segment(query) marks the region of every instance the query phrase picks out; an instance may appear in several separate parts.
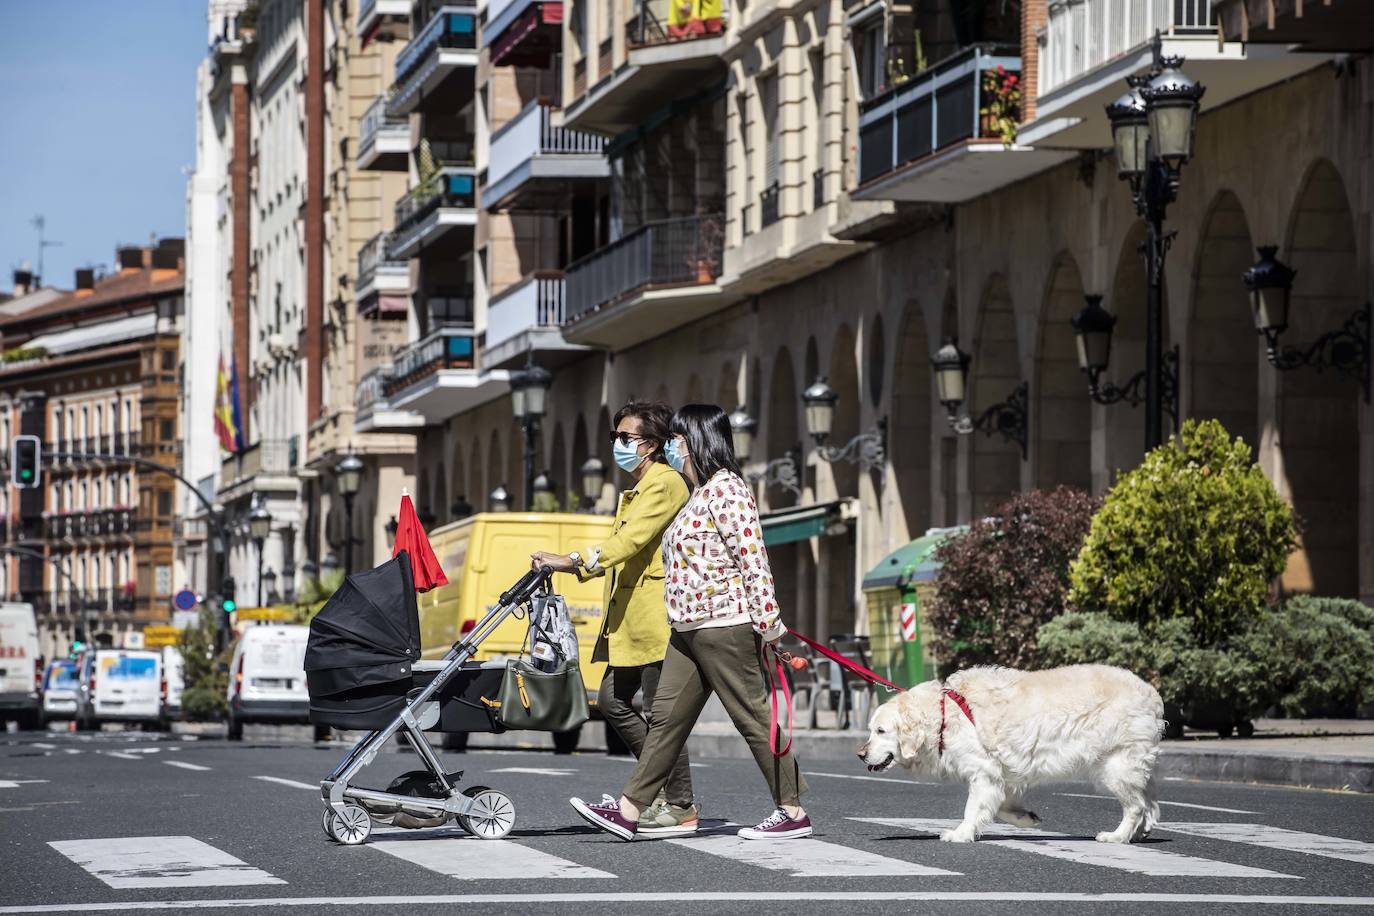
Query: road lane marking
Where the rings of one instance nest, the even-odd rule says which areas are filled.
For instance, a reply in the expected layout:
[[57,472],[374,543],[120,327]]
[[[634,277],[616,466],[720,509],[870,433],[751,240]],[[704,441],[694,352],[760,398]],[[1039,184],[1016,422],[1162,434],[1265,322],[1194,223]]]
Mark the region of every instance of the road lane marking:
[[[1300,880],[1300,876],[1284,874],[1254,867],[1228,863],[1162,850],[1138,844],[1100,843],[1093,839],[1049,832],[1036,828],[1019,828],[997,823],[988,829],[979,843],[1095,866],[1110,868],[1142,875],[1229,878],[1279,878]],[[960,822],[954,819],[904,818],[849,818],[854,820],[937,835]]]
[[443,831],[438,835],[431,831],[419,837],[415,831],[396,828],[392,830],[381,829],[373,832],[369,847],[442,875],[468,880],[589,879],[616,879],[616,875],[531,848],[509,840],[481,840],[456,829]]
[[0,788],[16,788],[22,785],[31,784],[41,784],[48,783],[50,780],[42,779],[27,779],[23,780],[0,780]]
[[669,839],[664,842],[742,863],[784,873],[794,877],[940,876],[957,876],[961,873],[918,864],[815,839],[783,843],[770,843],[744,839],[736,835],[739,825],[728,825],[719,829],[726,832]]
[[[590,893],[472,893],[414,896],[229,898],[167,901],[131,901],[0,906],[0,916],[20,916],[24,914],[104,912],[152,910],[185,910],[284,907],[314,907],[427,906],[568,904],[589,906],[608,903],[630,903],[663,904],[663,892],[620,892]],[[917,902],[1108,903],[1164,904],[1164,908],[1178,904],[1223,905],[1258,905],[1374,907],[1374,896],[1262,895],[1184,893],[1103,893],[1073,892],[812,891],[788,889],[785,900],[838,903]],[[728,892],[692,891],[692,901],[754,903],[776,906],[781,898],[776,890]]]
[[319,784],[311,784],[279,777],[263,775],[253,776],[254,779],[317,792],[320,790]]
[[1172,823],[1161,825],[1161,829],[1196,836],[1355,862],[1374,866],[1374,843],[1370,843],[1258,824],[1236,823]]
[[248,865],[230,854],[189,836],[154,836],[58,841],[52,841],[49,845],[113,889],[265,885],[287,883],[260,869]]
[[210,771],[212,768],[206,766],[194,764],[177,760],[166,760],[162,761],[166,765],[193,771]]
[[[1161,806],[1167,806],[1234,814],[1254,815],[1263,813],[1256,811],[1169,801],[1158,801]],[[1118,800],[1111,796],[1073,793],[1061,793],[1054,793],[1062,797],[1116,801]]]
[[56,745],[50,743],[42,742],[34,742],[31,746],[36,748],[45,749],[55,749]]
[[141,761],[145,758],[139,755],[115,751],[100,751],[99,753],[111,757],[125,760],[136,761]]
[[488,770],[492,773],[509,773],[554,776],[567,776],[580,772],[576,769],[556,768],[511,767]]
[[940,784],[933,782],[927,782],[898,778],[860,775],[856,774],[844,774],[824,772],[812,772],[808,771],[805,775],[809,777],[816,776],[851,780],[870,781],[904,785],[921,785],[932,786]]

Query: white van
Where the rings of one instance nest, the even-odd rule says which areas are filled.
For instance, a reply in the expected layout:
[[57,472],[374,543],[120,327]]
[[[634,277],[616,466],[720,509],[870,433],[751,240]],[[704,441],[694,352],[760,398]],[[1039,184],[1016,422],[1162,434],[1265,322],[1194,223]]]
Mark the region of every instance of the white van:
[[33,606],[26,603],[0,602],[0,731],[4,730],[7,721],[16,721],[20,730],[37,728],[41,720],[41,704],[40,689],[44,672],[43,660],[40,654],[38,633]]
[[106,722],[140,723],[146,726],[166,727],[162,709],[162,657],[159,651],[101,649],[94,654],[91,713],[96,726]]
[[300,625],[261,624],[247,629],[237,643],[231,662],[228,689],[229,720],[228,739],[241,741],[244,723],[309,723],[309,697],[303,665],[309,627]]
[[80,682],[77,662],[65,659],[60,659],[49,663],[44,680],[42,707],[44,720],[73,720],[77,718]]
[[162,656],[163,714],[165,718],[177,718],[181,715],[182,695],[185,687],[184,672],[184,660],[177,646],[166,646],[161,649]]

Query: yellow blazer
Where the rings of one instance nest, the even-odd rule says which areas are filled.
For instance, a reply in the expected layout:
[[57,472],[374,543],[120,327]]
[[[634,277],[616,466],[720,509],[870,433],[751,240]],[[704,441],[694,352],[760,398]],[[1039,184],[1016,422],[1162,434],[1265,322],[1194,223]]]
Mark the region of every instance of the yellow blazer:
[[[670,633],[664,601],[664,571],[661,556],[661,540],[664,532],[688,500],[689,492],[683,477],[663,463],[653,462],[633,489],[622,492],[611,534],[600,546],[599,566],[593,571],[577,570],[581,581],[597,576],[605,576],[603,625],[593,652],[593,661],[606,661],[614,667],[640,666],[663,660]],[[584,559],[589,562],[595,548]]]

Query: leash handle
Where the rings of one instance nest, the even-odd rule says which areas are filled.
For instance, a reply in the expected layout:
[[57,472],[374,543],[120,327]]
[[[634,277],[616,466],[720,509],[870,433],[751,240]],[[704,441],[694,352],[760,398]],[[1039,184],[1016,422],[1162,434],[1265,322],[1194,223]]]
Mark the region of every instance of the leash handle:
[[[781,758],[787,754],[793,742],[794,718],[792,696],[784,668],[783,655],[774,645],[765,644],[761,651],[763,666],[769,682],[770,708],[770,750],[775,758]],[[779,686],[781,687],[786,705],[787,729],[787,744],[779,749],[780,719],[778,699]]]
[[844,657],[825,646],[794,630],[789,629],[788,633],[820,654],[867,681],[897,692],[905,692],[902,688],[867,668]]

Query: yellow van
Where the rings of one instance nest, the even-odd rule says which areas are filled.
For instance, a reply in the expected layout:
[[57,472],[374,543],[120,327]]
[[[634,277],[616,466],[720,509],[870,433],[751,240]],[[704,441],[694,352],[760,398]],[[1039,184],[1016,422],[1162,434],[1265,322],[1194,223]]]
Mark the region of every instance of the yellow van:
[[[613,518],[585,513],[481,513],[436,529],[428,537],[450,584],[418,595],[423,658],[438,659],[497,604],[500,594],[511,587],[530,567],[530,555],[538,550],[566,553],[598,543],[609,535]],[[564,597],[579,637],[581,670],[593,708],[606,665],[590,661],[603,620],[602,600],[604,580],[599,578],[583,583],[571,574],[554,574],[553,588]],[[520,654],[529,623],[522,618],[509,617],[478,647],[477,660]],[[560,749],[575,747],[576,736],[554,736]]]

